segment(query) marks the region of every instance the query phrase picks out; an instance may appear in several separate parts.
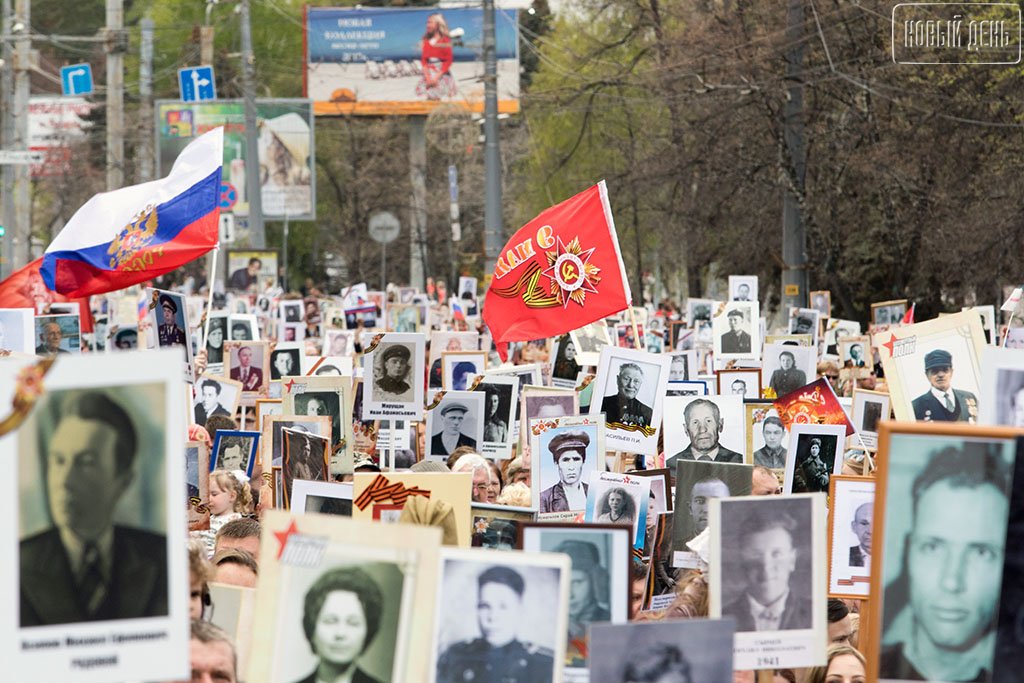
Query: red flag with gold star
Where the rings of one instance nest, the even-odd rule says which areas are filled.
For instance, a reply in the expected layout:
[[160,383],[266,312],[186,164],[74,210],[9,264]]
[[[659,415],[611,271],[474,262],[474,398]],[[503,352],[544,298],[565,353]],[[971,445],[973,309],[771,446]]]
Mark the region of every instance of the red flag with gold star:
[[620,252],[604,180],[596,185],[557,205],[547,209],[517,231],[500,252],[486,296],[483,315],[502,360],[507,359],[507,342],[536,340],[559,335],[618,313],[630,307],[631,295]]

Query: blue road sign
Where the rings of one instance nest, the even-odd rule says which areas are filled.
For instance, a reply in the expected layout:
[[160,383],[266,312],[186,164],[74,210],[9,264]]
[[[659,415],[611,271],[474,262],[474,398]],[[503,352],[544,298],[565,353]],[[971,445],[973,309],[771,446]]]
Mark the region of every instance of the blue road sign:
[[62,67],[60,72],[61,76],[62,90],[63,95],[68,96],[78,96],[91,94],[94,88],[91,65],[87,63],[83,63]]
[[213,66],[199,66],[179,69],[179,85],[182,102],[196,102],[211,101],[216,99],[216,93]]

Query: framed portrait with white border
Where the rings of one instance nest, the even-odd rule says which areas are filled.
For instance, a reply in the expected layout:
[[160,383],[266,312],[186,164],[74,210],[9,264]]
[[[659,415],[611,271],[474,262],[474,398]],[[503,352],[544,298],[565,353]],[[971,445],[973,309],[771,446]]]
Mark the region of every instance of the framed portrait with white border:
[[838,598],[865,599],[869,597],[871,558],[872,553],[875,482],[873,478],[853,476],[835,475],[830,481],[829,534],[829,596]]
[[35,348],[35,354],[42,356],[72,354],[81,354],[81,322],[79,313],[70,314],[62,313],[50,315],[36,315],[34,321],[34,331],[38,344]]
[[354,350],[354,346],[355,332],[347,329],[325,328],[322,335],[322,354],[325,356],[350,356]]
[[979,316],[968,312],[962,312],[921,323],[903,325],[875,335],[874,343],[880,354],[895,417],[899,421],[977,422],[980,410],[978,398],[981,394],[981,352],[986,346]]
[[599,682],[644,680],[651,669],[667,672],[665,676],[649,680],[662,681],[690,681],[704,683],[733,683],[733,643],[735,628],[731,620],[692,619],[688,618],[617,624],[606,623],[595,624],[590,631],[589,658],[590,681]]
[[757,302],[759,299],[758,282],[758,277],[753,275],[728,275],[728,289],[730,302]]
[[229,341],[224,343],[225,351],[224,376],[242,384],[241,405],[252,406],[256,398],[264,398],[268,396],[270,377],[270,358],[271,346],[270,342],[256,341]]
[[717,391],[718,395],[739,395],[745,400],[759,400],[761,396],[761,368],[737,368],[735,369],[724,369],[716,372],[718,386]]
[[[718,619],[729,616],[735,619],[734,664],[737,669],[790,668],[814,666],[824,662],[827,643],[826,511],[824,494],[797,494],[791,495],[711,499],[709,528],[711,532],[709,586],[710,617]],[[764,582],[756,578],[771,570],[773,580]],[[769,561],[782,566],[768,570]],[[755,603],[769,609],[757,610]],[[781,563],[768,557],[782,557]]]
[[603,349],[598,367],[593,398],[589,410],[591,415],[604,413],[606,420],[606,444],[608,449],[655,456],[662,422],[663,403],[667,387],[670,359],[667,355],[608,346]]
[[427,453],[425,459],[445,461],[457,447],[466,446],[477,450],[483,441],[484,423],[484,394],[474,391],[448,391],[443,393],[439,401],[433,401],[430,408],[426,411],[426,439]]
[[530,438],[531,460],[535,457],[538,461],[540,477],[539,482],[532,488],[538,490],[538,519],[549,513],[584,512],[587,506],[588,484],[594,471],[599,472],[605,469],[604,422],[601,415],[593,416],[588,415],[535,419],[530,421]]
[[756,301],[746,302],[734,301],[724,306],[712,320],[713,348],[716,360],[724,362],[731,360],[760,360],[761,338],[759,320],[759,306]]
[[331,420],[330,476],[351,474],[353,470],[353,448],[354,438],[352,428],[352,382],[350,376],[325,376],[287,377],[283,382],[282,413],[289,414],[316,416],[328,416]]
[[270,380],[278,381],[287,376],[295,376],[301,373],[302,358],[304,354],[304,345],[300,342],[293,341],[289,342],[280,342],[272,343],[270,354]]
[[185,445],[185,464],[188,507],[188,531],[209,530],[210,512],[208,505],[209,499],[209,448],[206,441],[188,441]]
[[744,461],[750,464],[766,467],[776,472],[780,479],[784,475],[790,439],[788,429],[779,417],[778,412],[771,401],[744,403],[747,443]]
[[292,496],[290,509],[296,513],[307,513],[326,514],[352,517],[353,482],[330,482],[295,479],[292,483]]
[[479,336],[478,332],[460,331],[431,331],[429,336],[430,342],[430,349],[428,361],[430,365],[430,372],[427,385],[431,388],[442,388],[442,369],[441,365],[442,353],[454,351],[474,351],[479,350]]
[[906,313],[908,303],[907,299],[900,299],[881,302],[871,303],[871,323],[873,327],[890,326],[897,326],[902,324],[902,320]]
[[817,309],[811,308],[806,308],[790,307],[789,314],[788,330],[789,334],[808,334],[812,336],[812,346],[816,349],[822,315]]
[[818,311],[822,319],[831,317],[831,292],[828,290],[816,290],[809,292],[809,297],[810,307]]
[[860,439],[854,438],[853,442],[861,445],[868,450],[873,451],[877,450],[879,422],[890,419],[891,413],[891,401],[888,393],[872,391],[855,387],[853,391],[851,419]]
[[982,353],[980,406],[978,424],[997,425],[1024,427],[1024,355],[1017,348],[985,347]]
[[184,354],[184,365],[185,381],[191,384],[194,380],[194,369],[193,348],[191,342],[191,328],[187,313],[186,297],[180,293],[149,288],[145,290],[146,299],[149,303],[147,316],[151,329],[147,336],[149,348],[180,348]]
[[34,310],[29,308],[9,308],[0,310],[0,349],[29,354],[35,354],[34,327]]
[[[744,463],[745,433],[743,398],[737,395],[721,396],[699,396],[669,397],[665,399],[666,414],[674,417],[665,423],[664,450],[666,457],[666,465],[674,473],[677,459],[690,460],[713,453],[713,461]],[[693,436],[697,436],[697,443],[693,444]]]
[[578,414],[578,394],[572,389],[543,386],[528,385],[522,388],[519,395],[520,405],[521,427],[520,431],[521,442],[524,447],[529,444],[530,437],[528,428],[532,420],[539,418],[554,418]]
[[478,375],[485,374],[487,354],[482,351],[442,352],[442,387],[446,390],[464,391],[469,390],[473,379]]
[[[0,527],[3,552],[0,562],[0,595],[7,606],[0,618],[0,657],[6,679],[66,681],[82,679],[82,661],[89,661],[92,680],[180,680],[188,676],[188,583],[185,538],[187,515],[182,513],[182,496],[187,492],[184,462],[186,423],[179,350],[166,349],[118,354],[65,355],[46,373],[45,389],[20,426],[0,440],[0,456],[14,467],[0,497],[0,513],[10,522]],[[108,549],[98,548],[90,570],[88,558],[83,558],[85,573],[99,573],[103,562],[112,562],[106,581],[83,580],[71,571],[63,538],[93,533],[110,538]],[[11,360],[0,364],[0,386],[14,388],[22,363]]]
[[239,314],[237,313],[228,315],[228,340],[237,341],[255,341],[260,340],[259,325],[256,316],[252,314]]
[[666,391],[666,397],[670,397],[703,396],[707,395],[707,386],[706,382],[699,380],[693,381],[668,381]]
[[423,415],[424,393],[424,359],[425,337],[420,334],[385,333],[377,344],[367,348],[362,359],[364,386],[363,409],[362,420],[382,419],[387,420],[421,420]]
[[790,429],[788,454],[783,488],[784,493],[828,493],[831,474],[841,474],[844,454],[847,429],[845,425],[810,424],[793,424]]
[[[343,620],[362,611],[363,617],[379,625],[352,653],[356,673],[365,680],[407,681],[428,668],[430,643],[419,635],[432,629],[434,597],[438,580],[440,529],[418,525],[389,526],[337,516],[292,514],[272,509],[263,514],[255,618],[254,623],[268,625],[254,630],[247,681],[256,682],[303,680],[317,671],[321,656],[306,638],[304,623],[315,623],[324,617]],[[335,598],[345,591],[350,597],[347,602]],[[316,614],[306,613],[310,606],[318,607]]]
[[194,397],[191,406],[190,422],[205,427],[207,420],[213,416],[219,416],[234,417],[240,402],[242,390],[241,382],[227,379],[222,376],[207,374],[198,377],[193,387]]
[[642,549],[645,541],[646,519],[652,478],[602,471],[592,471],[590,477],[584,521],[600,524],[614,524],[631,526],[633,530],[633,548]]
[[474,392],[484,392],[484,408],[483,419],[484,427],[480,453],[486,457],[501,460],[506,460],[512,458],[513,430],[518,404],[519,383],[516,377],[489,373],[478,377],[474,382]]
[[528,523],[521,526],[520,549],[527,552],[564,553],[570,557],[574,591],[570,591],[568,615],[567,649],[565,653],[565,682],[589,681],[588,668],[588,634],[591,624],[608,622],[621,625],[628,621],[630,608],[629,601],[632,568],[630,531],[627,527],[612,525],[553,523]]
[[669,376],[668,378],[669,382],[686,381],[697,374],[697,354],[695,350],[691,349],[686,351],[675,351],[667,353],[670,358]]
[[[433,664],[430,668],[428,683],[445,683],[449,681],[487,680],[486,660],[493,649],[502,648],[514,669],[505,673],[523,681],[562,682],[568,630],[567,610],[571,560],[566,554],[521,552],[511,553],[498,550],[446,548],[441,550],[440,575],[434,608]],[[495,619],[501,617],[508,621],[499,631]]]

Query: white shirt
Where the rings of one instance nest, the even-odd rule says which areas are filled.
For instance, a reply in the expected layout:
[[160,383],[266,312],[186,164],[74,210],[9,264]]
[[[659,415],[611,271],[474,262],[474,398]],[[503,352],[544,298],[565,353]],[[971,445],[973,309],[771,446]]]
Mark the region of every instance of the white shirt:
[[562,486],[566,496],[569,510],[584,510],[586,507],[586,502],[587,496],[583,489],[582,483],[577,481],[577,484],[571,487],[564,484]]
[[442,432],[441,436],[442,438],[442,442],[448,454],[451,454],[457,446],[462,432],[457,432],[452,434],[448,432]]
[[748,594],[747,597],[750,607],[751,613],[754,617],[755,625],[757,631],[775,631],[779,630],[786,600],[790,591],[787,589],[782,596],[768,605],[763,606]]
[[946,399],[947,394],[954,408],[949,412],[955,412],[956,408],[956,399],[954,391],[950,389],[946,392],[939,391],[933,387],[931,390],[932,395],[938,400],[940,404],[945,408],[947,404]]

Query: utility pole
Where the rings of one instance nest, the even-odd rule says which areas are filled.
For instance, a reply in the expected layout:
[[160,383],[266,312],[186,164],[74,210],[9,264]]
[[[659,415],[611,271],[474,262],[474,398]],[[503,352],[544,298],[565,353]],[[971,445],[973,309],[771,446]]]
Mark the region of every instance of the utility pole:
[[217,2],[217,0],[206,0],[205,20],[204,24],[200,29],[200,66],[206,65],[213,66],[213,57],[214,29],[211,25],[211,14],[213,7]]
[[[789,161],[794,174],[792,179],[796,192],[803,193],[806,173],[806,153],[804,141],[804,120],[803,103],[804,15],[803,0],[788,0],[787,43],[791,46],[785,56],[786,64],[785,77],[788,82],[787,97],[784,109],[784,139]],[[806,237],[798,198],[793,189],[787,188],[784,195],[783,212],[783,257],[786,267],[783,272],[782,315],[789,316],[789,307],[805,307],[808,295],[808,277],[806,267]]]
[[266,240],[262,209],[260,181],[260,171],[257,142],[257,121],[254,92],[254,57],[252,43],[249,0],[241,0],[240,6],[244,111],[246,142],[246,171],[245,175],[246,191],[249,207],[248,223],[251,247],[265,248]]
[[154,123],[152,77],[154,22],[148,17],[144,17],[140,22],[141,33],[140,56],[140,81],[139,90],[140,94],[138,160],[137,175],[139,182],[146,182],[152,180],[155,175],[155,157],[153,147],[155,143],[153,127]]
[[[427,220],[426,167],[427,161],[425,127],[425,116],[410,116],[409,121],[409,150],[410,180],[412,189],[410,217],[410,267],[409,284],[421,291],[426,291],[426,244],[425,240]],[[452,292],[456,285],[452,284]]]
[[485,278],[489,278],[493,272],[503,241],[501,164],[498,125],[495,8],[495,0],[483,0],[483,45],[485,69],[484,79],[485,97],[484,127],[485,145]]
[[[2,22],[0,22],[0,32],[5,38],[0,40],[1,56],[4,65],[0,70],[0,105],[2,117],[0,121],[0,140],[3,149],[11,149],[14,135],[12,110],[13,94],[13,77],[12,73],[13,53],[10,41],[6,37],[11,35],[13,10],[11,0],[2,0]],[[6,278],[12,273],[15,218],[12,199],[13,189],[13,168],[9,165],[1,165],[0,170],[0,177],[2,181],[0,201],[0,224],[5,227],[0,257],[0,278]]]
[[[25,151],[28,147],[28,110],[30,91],[31,13],[30,0],[16,0],[14,20],[17,30],[12,31],[17,35],[14,52],[13,99],[13,135],[7,148]],[[14,231],[11,269],[19,268],[28,262],[31,227],[31,215],[29,165],[20,164],[13,167],[13,200],[14,220],[9,228]]]
[[107,191],[121,188],[124,184],[124,82],[123,55],[127,43],[124,27],[123,0],[106,0],[106,104],[107,146],[106,150],[107,184]]

